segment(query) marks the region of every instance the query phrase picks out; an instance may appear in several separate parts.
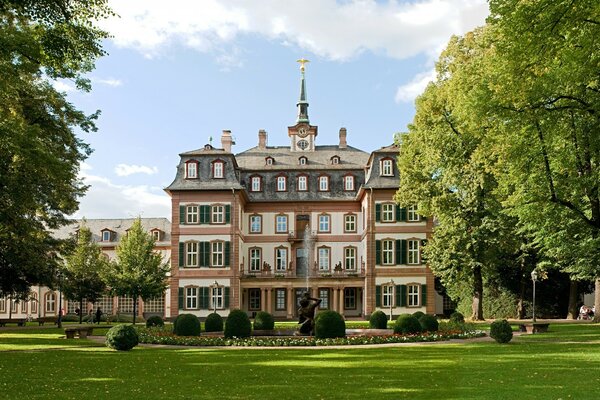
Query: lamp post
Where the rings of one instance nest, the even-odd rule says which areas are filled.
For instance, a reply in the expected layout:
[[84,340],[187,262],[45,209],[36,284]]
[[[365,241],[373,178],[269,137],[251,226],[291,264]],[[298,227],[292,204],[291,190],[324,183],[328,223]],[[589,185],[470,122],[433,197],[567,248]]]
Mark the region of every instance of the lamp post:
[[394,292],[395,283],[392,278],[392,280],[389,282],[390,288],[389,292],[390,296],[389,302],[390,312],[390,321],[394,320],[393,319],[393,312]]
[[216,290],[217,290],[219,285],[217,281],[215,279],[214,286],[212,295],[213,307],[213,312],[216,313],[217,307],[217,301]]
[[62,328],[62,272],[58,270],[57,275],[58,280],[59,296],[58,311],[57,326],[58,328]]
[[535,310],[535,306],[536,300],[535,302],[536,294],[536,282],[538,278],[538,274],[536,270],[534,269],[531,273],[531,277],[533,284],[533,320],[534,324],[536,321]]

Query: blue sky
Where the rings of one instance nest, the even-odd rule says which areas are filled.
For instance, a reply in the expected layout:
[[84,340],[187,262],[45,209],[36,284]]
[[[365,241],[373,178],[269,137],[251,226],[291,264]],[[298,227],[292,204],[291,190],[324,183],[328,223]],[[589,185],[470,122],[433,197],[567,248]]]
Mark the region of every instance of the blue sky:
[[104,44],[109,55],[100,59],[90,76],[93,86],[92,93],[78,93],[70,82],[57,82],[56,87],[67,92],[69,99],[86,112],[102,110],[97,133],[81,135],[95,151],[82,167],[81,176],[90,187],[75,217],[99,218],[170,217],[170,200],[162,189],[173,180],[180,153],[202,147],[212,135],[214,145],[220,147],[221,130],[231,130],[236,142],[233,151],[237,153],[256,146],[259,128],[268,131],[268,145],[289,145],[286,127],[295,124],[300,74],[297,59],[304,57],[311,61],[306,68],[310,123],[319,126],[318,144],[337,144],[339,127],[347,127],[349,145],[369,151],[392,143],[394,133],[404,131],[414,115],[413,100],[433,77],[434,62],[452,34],[462,34],[484,23],[488,10],[485,0],[344,1],[324,0],[203,0],[199,1],[115,0],[111,5],[120,16],[101,23],[114,36]]

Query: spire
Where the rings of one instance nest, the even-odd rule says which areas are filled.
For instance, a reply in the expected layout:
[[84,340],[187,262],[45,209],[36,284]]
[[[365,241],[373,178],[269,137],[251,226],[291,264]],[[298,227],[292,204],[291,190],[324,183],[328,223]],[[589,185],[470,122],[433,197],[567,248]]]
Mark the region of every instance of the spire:
[[309,60],[302,58],[296,61],[300,63],[301,77],[301,81],[300,98],[297,104],[298,110],[298,115],[296,123],[309,123],[308,110],[308,103],[306,94],[305,75],[305,64],[309,62]]

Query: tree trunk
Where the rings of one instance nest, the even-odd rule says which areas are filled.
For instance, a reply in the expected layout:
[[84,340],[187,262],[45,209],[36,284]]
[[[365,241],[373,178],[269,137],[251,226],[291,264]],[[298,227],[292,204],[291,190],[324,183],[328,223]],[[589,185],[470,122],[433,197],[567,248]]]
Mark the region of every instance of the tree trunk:
[[595,288],[594,309],[595,311],[594,316],[594,322],[600,322],[600,278],[596,278],[595,283]]
[[572,320],[576,320],[578,313],[577,306],[579,294],[578,287],[578,282],[570,278],[569,297],[567,319]]
[[483,282],[482,278],[481,267],[479,266],[474,269],[473,273],[474,283],[474,288],[472,308],[472,320],[476,320],[479,321],[484,320],[483,313]]
[[79,324],[82,324],[83,305],[83,298],[80,298],[79,301]]
[[136,321],[137,308],[137,304],[138,296],[134,296],[133,305],[133,325],[135,325]]
[[517,305],[517,318],[522,320],[525,316],[525,312],[524,301],[526,289],[525,279],[522,277],[520,281],[520,286],[519,297]]

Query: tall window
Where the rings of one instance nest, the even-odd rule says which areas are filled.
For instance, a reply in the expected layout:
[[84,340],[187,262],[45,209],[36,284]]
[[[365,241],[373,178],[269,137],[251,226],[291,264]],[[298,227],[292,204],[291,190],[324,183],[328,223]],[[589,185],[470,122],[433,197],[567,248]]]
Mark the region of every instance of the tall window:
[[417,207],[414,205],[407,207],[407,220],[411,222],[419,221],[420,219],[418,214],[417,213]]
[[186,178],[190,179],[194,179],[197,178],[197,163],[195,162],[190,162],[186,163]]
[[224,253],[223,255],[224,242],[219,241],[217,242],[212,242],[211,244],[212,266],[215,267],[219,267],[224,265],[223,260],[224,262]]
[[326,214],[321,214],[323,215],[319,215],[319,232],[330,232],[330,216]]
[[354,176],[349,175],[344,177],[344,190],[349,191],[350,191],[354,190]]
[[277,177],[277,191],[285,191],[287,190],[286,183],[286,177],[284,176],[281,176]]
[[408,249],[408,264],[419,264],[419,240],[409,240],[407,241]]
[[186,223],[189,224],[194,224],[198,223],[198,206],[194,205],[192,205],[186,207]]
[[18,313],[18,306],[19,302],[18,301],[13,299],[11,302],[11,312],[14,314]]
[[213,163],[213,178],[223,178],[224,176],[224,166],[223,162],[219,161],[217,161]]
[[186,292],[185,301],[186,309],[197,309],[198,307],[198,288],[196,287],[188,287],[186,288]]
[[6,311],[6,298],[2,297],[0,299],[0,313],[5,313]]
[[385,222],[394,222],[395,220],[395,204],[391,203],[383,203],[381,208],[382,212],[382,221]]
[[308,190],[307,185],[307,177],[305,176],[299,176],[298,179],[298,185],[297,190],[300,191],[306,191]]
[[320,247],[318,250],[318,260],[319,270],[324,271],[328,271],[330,267],[330,249],[326,247]]
[[215,224],[221,224],[225,222],[224,214],[224,206],[222,205],[214,205],[216,206],[212,206],[212,213],[211,211],[212,219],[212,223]]
[[347,232],[356,232],[356,215],[352,214],[348,214],[344,216],[344,231]]
[[251,248],[250,251],[250,263],[249,267],[251,272],[256,272],[260,271],[262,262],[261,249],[259,248]]
[[288,229],[287,224],[287,216],[285,215],[277,215],[276,218],[276,233],[287,233]]
[[109,230],[106,230],[102,231],[102,241],[105,242],[110,242],[111,240],[111,232]]
[[382,286],[382,306],[385,307],[389,307],[393,306],[394,287],[390,285],[384,285],[386,286]]
[[284,289],[276,289],[275,296],[276,294],[276,299],[275,306],[276,310],[280,311],[282,310],[286,310],[286,290]]
[[286,270],[287,260],[287,249],[285,248],[276,248],[275,251],[275,267],[276,271],[284,271]]
[[254,288],[248,290],[249,311],[250,310],[260,310],[261,306],[261,293],[260,289]]
[[321,303],[319,306],[320,309],[329,309],[329,289],[319,289],[319,299],[321,299]]
[[186,245],[186,266],[191,267],[199,266],[198,265],[198,261],[199,243],[197,242],[187,242]]
[[224,287],[214,286],[212,289],[211,304],[211,308],[222,309],[224,308]]
[[329,180],[328,176],[320,176],[319,179],[319,191],[328,191],[329,189],[329,185],[328,187],[329,181]]
[[120,312],[125,313],[132,313],[133,311],[133,304],[134,302],[132,297],[130,296],[121,296],[119,297],[118,298],[118,305]]
[[164,301],[164,296],[158,296],[160,297],[153,298],[148,300],[144,302],[144,312],[163,313],[164,313],[165,306]]
[[395,264],[394,255],[394,241],[392,240],[382,240],[382,264],[385,265],[391,265]]
[[[33,292],[31,292],[30,297],[30,301],[31,307],[30,305],[30,310],[32,314],[37,314],[38,312],[38,298],[37,293]],[[0,303],[2,300],[3,299],[0,299]],[[0,312],[2,312],[1,309]]]
[[262,217],[259,215],[251,215],[250,218],[250,233],[261,233],[262,229]]
[[253,192],[257,192],[261,191],[261,177],[257,176],[255,176],[251,178],[251,191]]
[[109,315],[113,313],[113,297],[111,296],[103,296],[96,302],[96,306],[101,308],[102,312],[105,314]]
[[299,165],[306,165],[307,161],[307,158],[303,156],[299,158]]
[[356,247],[346,247],[344,250],[344,265],[346,270],[356,270]]
[[390,159],[385,159],[381,161],[381,175],[384,176],[393,176],[393,161]]
[[26,314],[27,312],[27,302],[25,301],[21,301],[21,313],[22,313]]
[[357,305],[356,304],[356,288],[345,288],[344,291],[344,308],[347,309],[356,309]]
[[408,297],[408,306],[419,306],[420,304],[419,298],[420,296],[420,285],[407,285]]
[[154,230],[150,233],[152,233],[152,236],[153,240],[158,241],[160,241],[161,237],[161,231],[159,230]]
[[48,292],[45,296],[45,309],[46,313],[50,313],[51,314],[56,312],[56,296],[54,292]]

